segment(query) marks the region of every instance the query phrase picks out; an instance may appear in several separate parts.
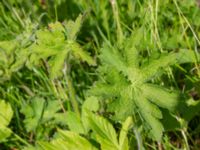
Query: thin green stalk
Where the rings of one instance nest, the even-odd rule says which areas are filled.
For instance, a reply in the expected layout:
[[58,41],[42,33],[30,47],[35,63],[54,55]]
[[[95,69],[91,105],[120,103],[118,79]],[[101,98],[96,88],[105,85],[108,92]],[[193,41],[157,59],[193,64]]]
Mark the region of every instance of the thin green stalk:
[[15,8],[10,6],[9,3],[4,0],[3,1],[4,5],[5,4],[8,9],[10,9],[10,12],[11,10],[19,22],[22,27],[26,27],[25,26],[24,22],[23,22]]
[[[173,0],[174,3],[177,9],[180,20],[183,18],[185,22],[186,22],[192,33],[198,44],[199,45],[200,45],[200,41],[197,35],[191,25],[187,18],[186,18],[178,5],[176,0]],[[195,62],[195,66],[198,72],[198,76],[200,77],[200,70],[198,66],[197,62]],[[184,26],[181,20],[182,29],[183,28],[184,30]],[[195,50],[196,56],[198,53],[196,49],[195,48],[194,52]],[[186,35],[186,39],[187,41],[187,37]]]
[[117,38],[119,45],[121,45],[123,41],[123,37],[124,39],[123,34],[123,33],[120,23],[119,13],[117,4],[116,0],[110,0],[110,1],[112,8],[114,16],[114,19],[117,25]]
[[160,52],[163,52],[162,45],[159,34],[158,27],[158,22],[157,24],[158,20],[158,2],[159,4],[158,0],[156,0],[155,9],[154,7],[154,3],[150,1],[149,0],[149,5],[148,3],[151,13],[151,26],[152,30],[151,32],[153,33],[151,33],[153,37],[154,40],[159,48]]
[[184,139],[185,144],[186,148],[186,150],[190,150],[187,137],[184,130],[181,130],[181,133]]
[[58,16],[57,9],[57,5],[54,5],[55,13],[56,21],[58,21]]
[[76,97],[75,89],[74,88],[70,74],[70,69],[69,60],[69,56],[66,63],[67,67],[66,70],[67,68],[67,74],[65,76],[67,81],[68,91],[69,97],[73,108],[76,114],[80,117],[80,113],[77,100]]
[[137,142],[138,150],[143,150],[144,148],[143,149],[143,144],[141,138],[141,137],[137,129],[138,128],[135,128],[133,129],[135,136]]
[[78,116],[80,116],[80,112],[78,106],[77,100],[76,99],[75,90],[72,83],[71,78],[70,76],[69,78],[69,75],[66,76],[68,85],[69,96],[72,104],[72,106],[75,112]]
[[58,83],[58,87],[56,87],[55,82],[56,81],[51,80],[53,91],[53,92],[58,99],[59,102],[62,110],[65,114],[66,111],[63,105],[59,95],[60,95],[60,90],[59,92],[60,84],[61,83]]
[[187,18],[186,18],[178,5],[176,0],[173,0],[178,11],[178,12],[183,18],[189,27],[193,34],[199,45],[200,45],[200,41],[197,35],[191,25]]
[[12,133],[16,138],[18,140],[27,146],[31,146],[31,144],[30,144],[19,136],[13,132]]
[[17,12],[15,8],[12,8],[12,10],[16,17],[20,23],[22,27],[25,27],[25,24],[24,23]]
[[[64,92],[60,82],[58,80],[57,89],[58,92],[60,96],[61,95],[62,98],[63,96],[66,101],[67,99],[66,95],[65,97],[65,92]],[[59,96],[58,100],[60,104],[62,110],[65,114],[66,111],[60,98]]]

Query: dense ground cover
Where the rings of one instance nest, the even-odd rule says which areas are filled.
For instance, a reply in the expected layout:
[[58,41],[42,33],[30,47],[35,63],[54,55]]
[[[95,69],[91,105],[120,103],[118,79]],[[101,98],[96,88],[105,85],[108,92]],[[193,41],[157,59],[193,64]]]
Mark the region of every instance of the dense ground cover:
[[196,150],[200,149],[200,69],[199,65],[200,59],[200,12],[199,1],[193,0],[134,0],[77,0],[0,0],[0,7],[0,142],[0,150],[7,150],[100,150],[133,150],[154,149],[165,150],[192,149]]

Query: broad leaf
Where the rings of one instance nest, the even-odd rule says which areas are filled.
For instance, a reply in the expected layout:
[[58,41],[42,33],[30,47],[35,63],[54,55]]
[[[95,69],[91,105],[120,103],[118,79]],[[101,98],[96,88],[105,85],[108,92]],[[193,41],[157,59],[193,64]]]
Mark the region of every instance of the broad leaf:
[[26,129],[29,133],[29,131],[34,131],[38,125],[40,121],[40,120],[42,117],[43,112],[45,103],[45,100],[41,98],[34,98],[29,105],[24,105],[21,110],[21,111],[25,116],[24,122]]
[[88,118],[87,119],[88,115],[87,111],[94,111],[96,112],[99,108],[99,102],[97,98],[93,96],[89,97],[84,101],[84,102],[82,106],[82,115],[81,119],[85,130],[87,132],[90,130]]
[[13,115],[13,111],[9,103],[7,103],[3,100],[0,100],[0,142],[4,141],[7,137],[9,137],[12,132],[9,128],[6,127],[9,125],[9,124],[11,120]]
[[35,131],[38,126],[44,123],[50,121],[54,121],[55,123],[59,123],[53,120],[55,119],[56,121],[57,113],[61,108],[60,109],[60,104],[58,100],[52,100],[46,101],[42,98],[38,97],[34,97],[36,98],[31,99],[30,103],[23,105],[21,111],[25,116],[24,122],[26,129],[28,132],[33,131]]
[[0,125],[0,143],[5,141],[6,139],[7,138],[11,135],[12,131],[7,127],[2,125]]
[[68,111],[65,119],[66,119],[67,124],[71,132],[72,131],[75,133],[79,133],[77,134],[82,133],[86,132],[84,130],[84,128],[80,118],[76,113],[69,111]]
[[89,113],[88,116],[89,123],[91,128],[96,134],[97,141],[100,143],[102,149],[116,150],[119,149],[118,140],[117,141],[117,136],[116,132],[111,123],[110,123],[104,118],[100,116],[98,116],[88,112]]
[[81,149],[90,150],[97,150],[97,148],[92,145],[89,141],[77,134],[73,132],[69,131],[58,130],[58,134],[56,139],[52,140],[51,143],[43,142],[39,142],[39,145],[43,148],[41,149],[48,150],[58,149],[61,150],[83,150]]
[[0,114],[0,119],[1,125],[7,126],[10,122],[13,115],[13,111],[10,104],[5,102],[4,100],[0,100],[0,111],[1,109]]

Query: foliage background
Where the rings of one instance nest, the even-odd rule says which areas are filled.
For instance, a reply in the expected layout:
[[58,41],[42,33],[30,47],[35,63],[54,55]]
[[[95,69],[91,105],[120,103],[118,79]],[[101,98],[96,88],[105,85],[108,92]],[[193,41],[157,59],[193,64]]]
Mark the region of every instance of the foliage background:
[[200,149],[199,136],[200,128],[199,123],[200,75],[199,64],[200,56],[199,51],[200,39],[200,9],[197,0],[167,0],[163,1],[157,0],[138,0],[134,1],[118,0],[103,1],[93,0],[32,0],[28,1],[22,0],[0,0],[0,93],[1,97],[0,106],[0,149],[101,149],[190,149]]

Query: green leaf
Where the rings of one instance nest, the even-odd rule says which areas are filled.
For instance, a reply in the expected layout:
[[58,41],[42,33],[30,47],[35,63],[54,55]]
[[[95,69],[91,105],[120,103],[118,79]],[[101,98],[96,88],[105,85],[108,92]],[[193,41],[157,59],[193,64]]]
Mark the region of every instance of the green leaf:
[[152,104],[146,99],[140,95],[136,98],[135,99],[136,104],[138,107],[138,109],[139,113],[144,121],[145,121],[147,125],[146,125],[149,130],[150,135],[154,140],[161,141],[162,135],[162,134],[164,130],[163,126],[159,120],[160,118],[161,120],[162,116],[161,112],[156,106]]
[[4,51],[4,53],[8,54],[6,55],[11,55],[15,50],[17,46],[17,43],[13,40],[9,41],[0,41],[0,50],[3,51]]
[[143,78],[144,78],[143,80],[145,81],[150,79],[156,75],[160,69],[164,69],[169,66],[177,64],[190,63],[199,62],[200,60],[200,56],[199,54],[195,54],[195,52],[190,50],[179,50],[178,52],[174,52],[166,54],[161,54],[159,58],[157,59],[151,60],[147,65],[143,66],[142,66]]
[[175,111],[176,109],[176,108],[180,102],[180,93],[179,93],[175,91],[170,91],[160,86],[159,86],[152,84],[144,84],[142,88],[144,96],[151,101],[159,106],[167,109],[171,111]]
[[94,111],[96,112],[99,108],[99,102],[97,98],[93,96],[89,97],[87,97],[82,106],[82,115],[81,119],[85,130],[87,132],[90,130],[88,118],[87,119],[88,115],[87,111]]
[[50,77],[53,79],[59,76],[61,76],[61,71],[60,73],[61,68],[63,68],[65,61],[66,56],[68,52],[67,50],[65,51],[63,51],[58,54],[53,58],[49,61],[50,67]]
[[54,121],[56,124],[60,124],[65,126],[69,124],[68,123],[66,119],[67,117],[67,113],[60,113],[62,112],[54,114]]
[[82,24],[82,15],[79,15],[76,19],[75,21],[71,21],[71,20],[67,22],[66,26],[67,34],[67,38],[70,40],[75,40],[78,32],[79,32],[80,29]]
[[120,130],[119,140],[120,150],[129,150],[128,139],[127,137],[128,131],[130,127],[133,123],[132,117],[128,117],[124,123],[122,125],[121,132]]
[[1,122],[0,127],[0,142],[4,141],[7,137],[9,137],[12,132],[10,129],[5,126],[8,126],[11,120],[13,115],[13,111],[9,103],[7,103],[3,100],[0,100],[0,124]]
[[183,119],[185,119],[188,123],[192,118],[193,120],[193,117],[199,114],[200,110],[200,100],[194,100],[191,98],[189,99],[188,99],[186,104],[184,108],[184,106],[179,108],[181,110],[179,110],[181,114]]
[[30,145],[30,146],[23,147],[23,149],[21,150],[42,150],[42,149],[38,147],[38,145],[35,147]]
[[36,32],[36,38],[37,36],[36,42],[29,47],[30,51],[30,58],[28,63],[27,64],[29,67],[31,69],[33,65],[39,65],[41,60],[49,60],[50,70],[51,77],[54,78],[58,76],[59,75],[64,63],[66,57],[69,51],[68,52],[64,31],[65,31],[64,28],[61,23],[57,22],[55,23],[53,23],[49,24],[49,29],[41,29],[37,31]]
[[117,139],[117,135],[114,128],[113,127],[106,119],[100,116],[94,115],[93,113],[89,112],[88,113],[89,124],[91,128],[96,134],[97,141],[100,143],[102,149],[115,150],[119,149],[118,141]]
[[[113,112],[116,114],[111,118],[114,119],[116,121],[121,120],[119,121],[124,121],[128,115],[129,116],[135,114],[134,109],[135,111],[136,107],[134,101],[129,98],[131,97],[128,97],[128,95],[130,91],[131,90],[125,89],[124,90],[124,91],[127,90],[126,92],[121,91],[122,93],[121,97],[118,98],[109,103],[108,110],[109,112]],[[124,109],[125,108],[127,109]]]
[[27,61],[28,56],[29,58],[29,52],[27,48],[19,48],[21,49],[17,49],[15,53],[15,56],[12,56],[16,58],[15,59],[14,63],[10,66],[9,70],[11,70],[11,72],[16,72],[22,68],[22,66],[23,68],[25,64]]
[[12,118],[13,114],[13,111],[10,104],[5,102],[4,100],[0,100],[0,111],[1,109],[0,114],[0,119],[1,125],[7,126],[10,122]]
[[163,114],[163,119],[161,121],[164,127],[165,131],[175,131],[181,129],[181,126],[180,121],[178,121],[176,117],[178,116],[174,115],[167,110],[163,109],[165,110],[162,110]]
[[[19,48],[19,42],[14,40],[10,40],[12,41],[0,41],[0,69],[1,75],[0,73],[1,82],[4,81],[9,80],[11,76],[12,73],[17,71],[22,68],[24,64],[27,57],[27,53],[26,49],[23,49]],[[19,60],[18,58],[19,54],[21,58]]]
[[66,119],[67,124],[71,132],[72,131],[75,133],[83,133],[81,134],[85,133],[83,125],[80,118],[76,113],[69,111],[68,111],[65,119]]
[[29,133],[29,131],[34,131],[40,122],[40,120],[42,116],[45,103],[45,100],[41,98],[39,98],[35,97],[37,98],[32,99],[30,104],[28,105],[24,105],[21,110],[21,111],[25,116],[24,122],[26,129]]
[[33,131],[35,131],[38,126],[44,123],[50,121],[54,121],[56,124],[58,120],[56,117],[58,117],[57,114],[57,112],[61,110],[60,104],[58,100],[53,100],[45,101],[45,99],[38,97],[34,97],[34,98],[30,100],[30,103],[23,105],[22,109],[21,110],[21,114],[22,112],[25,116],[24,122],[26,129],[28,132]]
[[123,41],[125,41],[124,43],[125,47],[124,45],[124,51],[122,51],[126,54],[124,54],[125,60],[127,64],[127,66],[132,67],[138,67],[140,59],[139,61],[139,49],[138,51],[137,47],[140,43],[141,40],[143,36],[143,28],[141,28],[133,32],[131,36],[128,38]]
[[58,138],[60,138],[64,141],[66,142],[67,148],[76,150],[86,149],[89,150],[96,150],[96,148],[87,140],[76,133],[70,131],[58,130]]
[[11,135],[12,131],[7,127],[3,125],[0,125],[0,143],[5,141],[6,139],[7,138]]
[[49,121],[54,118],[55,118],[55,116],[57,113],[58,112],[61,110],[61,102],[58,101],[60,100],[48,100],[47,103],[48,104],[44,106],[46,106],[43,111],[43,113],[42,120],[45,121]]
[[53,150],[57,149],[62,150],[83,150],[81,149],[90,150],[97,150],[97,148],[92,145],[89,141],[77,134],[73,132],[69,131],[58,130],[57,136],[58,137],[50,142],[52,143],[44,142],[38,142],[38,144],[43,148],[41,149],[48,150]]
[[97,98],[97,97],[92,96],[87,98],[86,99],[84,102],[82,106],[82,111],[84,111],[84,109],[92,111],[97,111],[99,108],[99,102]]
[[75,42],[69,42],[70,44],[70,49],[72,50],[73,54],[75,57],[75,58],[80,59],[83,61],[87,62],[89,65],[96,65],[96,63],[93,59],[87,52],[83,50],[79,44]]
[[124,62],[122,57],[121,56],[120,52],[113,47],[109,46],[111,45],[106,45],[106,43],[101,50],[101,53],[100,58],[102,61],[102,62],[107,64],[113,67],[117,70],[119,71],[123,71],[127,69],[126,66],[125,62]]
[[[38,142],[39,146],[44,150],[56,150],[54,149],[64,150],[64,149],[61,148],[61,144],[59,148],[58,145],[53,145],[52,143],[44,142]],[[67,150],[69,149],[65,148],[65,150]]]

